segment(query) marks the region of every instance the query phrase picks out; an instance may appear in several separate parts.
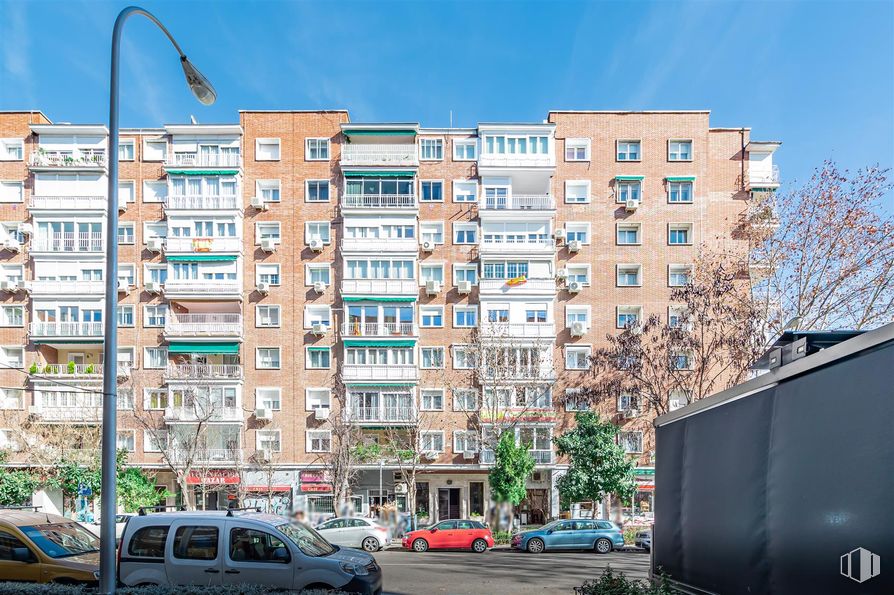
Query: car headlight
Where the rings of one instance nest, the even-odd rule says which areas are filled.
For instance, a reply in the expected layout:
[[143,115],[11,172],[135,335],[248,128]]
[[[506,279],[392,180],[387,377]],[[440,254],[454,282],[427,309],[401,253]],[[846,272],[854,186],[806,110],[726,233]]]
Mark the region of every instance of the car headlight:
[[369,574],[368,570],[364,566],[357,564],[342,562],[339,567],[346,573],[356,576],[365,576]]

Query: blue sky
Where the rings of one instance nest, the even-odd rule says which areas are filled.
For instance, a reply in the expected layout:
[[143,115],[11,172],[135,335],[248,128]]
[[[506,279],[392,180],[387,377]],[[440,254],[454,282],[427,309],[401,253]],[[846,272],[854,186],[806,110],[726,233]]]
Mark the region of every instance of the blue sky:
[[[155,126],[164,122],[186,122],[192,113],[201,123],[235,121],[238,109],[348,108],[354,121],[418,121],[427,126],[447,126],[451,109],[455,126],[468,126],[480,121],[538,121],[551,109],[711,109],[713,126],[751,126],[755,139],[781,139],[785,144],[777,155],[785,180],[806,179],[814,167],[830,156],[851,169],[872,163],[894,167],[894,6],[890,0],[833,2],[439,2],[389,2],[165,1],[147,0],[142,4],[163,20],[219,91],[219,103],[209,108],[198,105],[185,88],[175,54],[161,34],[144,19],[132,18],[126,29],[122,63],[122,127]],[[108,41],[116,13],[130,2],[91,0],[0,0],[0,37],[3,53],[0,75],[0,109],[41,108],[53,121],[102,122],[107,120]]]

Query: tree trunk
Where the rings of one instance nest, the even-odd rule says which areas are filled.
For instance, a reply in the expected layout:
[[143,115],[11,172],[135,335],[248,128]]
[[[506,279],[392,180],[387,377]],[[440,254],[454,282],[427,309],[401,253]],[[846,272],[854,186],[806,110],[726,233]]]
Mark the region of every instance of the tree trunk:
[[185,474],[178,477],[177,482],[181,493],[182,503],[186,508],[188,510],[195,510],[191,491],[187,482],[187,475]]

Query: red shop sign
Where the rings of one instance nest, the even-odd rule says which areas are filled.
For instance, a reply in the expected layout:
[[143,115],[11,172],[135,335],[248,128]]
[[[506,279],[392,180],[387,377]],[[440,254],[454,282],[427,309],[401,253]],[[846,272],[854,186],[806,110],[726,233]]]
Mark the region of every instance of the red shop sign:
[[308,470],[308,471],[299,471],[299,479],[301,483],[325,483],[329,481],[328,473],[324,470]]
[[307,483],[305,484],[301,484],[301,491],[311,493],[328,493],[332,492],[332,487],[330,484],[318,483]]
[[222,469],[210,470],[203,474],[193,471],[188,475],[186,483],[189,485],[238,485],[240,482],[239,476],[235,471]]

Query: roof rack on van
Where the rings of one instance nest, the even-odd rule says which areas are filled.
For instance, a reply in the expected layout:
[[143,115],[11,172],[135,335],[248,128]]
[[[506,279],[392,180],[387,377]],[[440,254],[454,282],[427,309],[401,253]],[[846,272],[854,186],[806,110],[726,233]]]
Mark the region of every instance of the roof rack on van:
[[187,511],[186,506],[182,505],[172,505],[168,506],[164,505],[160,505],[158,506],[145,506],[139,507],[138,512],[139,516],[145,516],[147,513],[147,511],[165,511],[171,509],[179,511]]
[[4,505],[5,506],[0,506],[0,510],[32,510],[35,512],[39,511],[43,506],[34,506],[16,505],[12,505],[8,506]]
[[234,511],[245,511],[262,512],[261,507],[234,507],[227,509],[227,517],[232,517]]

